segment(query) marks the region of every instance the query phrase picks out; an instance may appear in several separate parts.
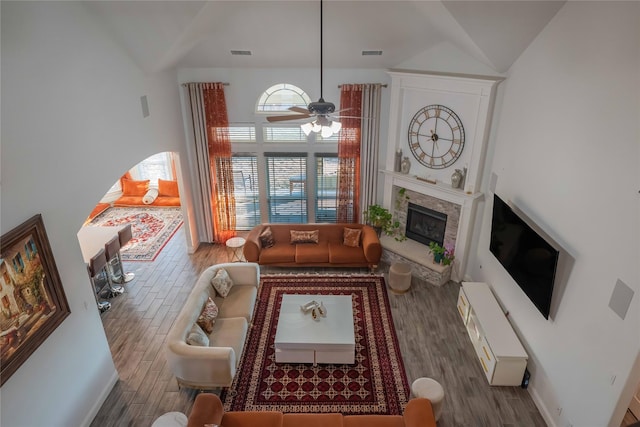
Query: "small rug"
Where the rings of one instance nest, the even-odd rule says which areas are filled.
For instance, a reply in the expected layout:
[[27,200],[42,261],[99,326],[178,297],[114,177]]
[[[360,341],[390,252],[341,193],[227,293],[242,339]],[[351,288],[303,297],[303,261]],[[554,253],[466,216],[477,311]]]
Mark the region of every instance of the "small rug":
[[[317,412],[321,413],[338,412],[345,414],[402,414],[410,392],[394,326],[383,276],[368,275],[336,276],[299,275],[295,276],[279,275],[263,275],[252,326],[232,386],[221,394],[226,411],[263,411],[274,410],[289,413]],[[274,341],[281,302],[283,294],[352,295],[353,302],[356,355],[354,365],[325,364],[320,365],[275,363]]]
[[131,223],[133,238],[120,250],[123,261],[153,261],[182,224],[183,222],[181,208],[177,207],[168,207],[164,208],[156,207],[152,208],[142,207],[111,207],[94,218],[88,225],[93,226],[116,226]]

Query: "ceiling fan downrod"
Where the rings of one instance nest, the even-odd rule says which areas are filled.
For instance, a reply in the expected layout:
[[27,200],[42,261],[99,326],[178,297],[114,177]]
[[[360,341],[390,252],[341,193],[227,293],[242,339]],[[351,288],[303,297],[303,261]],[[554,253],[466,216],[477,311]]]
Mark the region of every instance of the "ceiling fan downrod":
[[324,102],[323,95],[323,0],[320,0],[320,98],[319,102]]

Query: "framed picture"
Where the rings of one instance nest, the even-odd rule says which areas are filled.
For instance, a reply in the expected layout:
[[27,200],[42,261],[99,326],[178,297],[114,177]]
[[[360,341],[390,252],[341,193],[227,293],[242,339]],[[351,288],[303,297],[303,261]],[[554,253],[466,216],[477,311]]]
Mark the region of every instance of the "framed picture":
[[0,386],[6,382],[11,376],[62,322],[70,313],[69,307],[49,243],[41,215],[36,215],[19,226],[3,235],[0,241]]

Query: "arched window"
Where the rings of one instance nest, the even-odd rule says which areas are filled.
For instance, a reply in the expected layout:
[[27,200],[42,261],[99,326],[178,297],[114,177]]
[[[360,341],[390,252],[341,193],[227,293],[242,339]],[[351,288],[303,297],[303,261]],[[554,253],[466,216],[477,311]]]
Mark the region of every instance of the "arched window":
[[277,111],[286,111],[291,107],[296,106],[306,108],[309,103],[311,102],[309,96],[301,89],[291,84],[281,83],[268,88],[260,97],[256,106],[256,112],[261,113]]

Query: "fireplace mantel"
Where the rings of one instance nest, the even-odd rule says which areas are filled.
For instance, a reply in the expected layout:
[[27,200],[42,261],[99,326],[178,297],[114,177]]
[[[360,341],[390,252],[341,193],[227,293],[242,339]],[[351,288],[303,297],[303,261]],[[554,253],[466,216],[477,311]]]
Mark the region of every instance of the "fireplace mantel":
[[[468,194],[461,190],[455,189],[448,184],[440,182],[434,184],[418,179],[414,176],[386,170],[382,171],[385,176],[385,183],[383,205],[390,210],[395,202],[393,187],[403,188],[455,204],[460,206],[460,217],[455,242],[455,251],[456,257],[452,271],[452,279],[459,282],[465,278],[469,249],[477,204],[484,199],[483,193]],[[410,245],[423,245],[425,254],[427,250],[427,246],[411,240]],[[387,249],[397,252],[398,248],[394,246]],[[424,266],[431,263],[426,258]]]
[[[433,196],[443,200],[463,206],[467,203],[483,197],[483,193],[479,193],[469,194],[460,189],[455,189],[449,184],[439,181],[435,184],[418,179],[415,175],[404,174],[383,169],[382,173],[386,176],[385,183],[388,184],[391,180],[391,187],[394,185],[421,193]],[[384,197],[385,195],[385,205],[388,205],[387,197],[391,198],[391,192],[387,192],[385,187]]]

